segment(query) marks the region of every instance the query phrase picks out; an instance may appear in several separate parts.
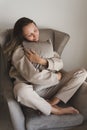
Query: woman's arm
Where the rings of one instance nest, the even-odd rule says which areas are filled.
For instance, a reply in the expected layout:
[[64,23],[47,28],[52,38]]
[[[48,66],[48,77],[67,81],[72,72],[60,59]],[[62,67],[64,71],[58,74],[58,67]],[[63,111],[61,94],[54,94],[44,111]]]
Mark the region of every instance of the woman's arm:
[[56,74],[52,72],[51,72],[48,70],[44,70],[40,72],[36,69],[35,68],[31,62],[29,60],[24,53],[24,51],[22,47],[19,47],[14,53],[12,57],[12,62],[15,67],[20,74],[21,74],[24,79],[34,84],[42,85],[46,85],[51,86],[56,84],[59,83],[58,76],[58,74]]
[[47,69],[49,70],[53,70],[58,71],[63,68],[63,62],[59,55],[55,52],[54,53],[54,57],[46,59],[45,58],[41,58],[37,53],[31,50],[32,51],[26,51],[25,49],[25,53],[27,57],[31,62],[40,64],[46,66]]

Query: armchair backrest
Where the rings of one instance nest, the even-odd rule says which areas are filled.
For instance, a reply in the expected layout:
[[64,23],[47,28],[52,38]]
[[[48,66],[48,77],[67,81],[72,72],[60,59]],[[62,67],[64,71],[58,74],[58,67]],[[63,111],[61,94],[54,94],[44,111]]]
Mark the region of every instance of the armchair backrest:
[[59,55],[61,56],[63,50],[70,37],[68,33],[67,35],[67,33],[52,29],[40,29],[40,39],[43,40],[48,40],[50,38],[52,40],[53,46],[55,51],[58,52]]

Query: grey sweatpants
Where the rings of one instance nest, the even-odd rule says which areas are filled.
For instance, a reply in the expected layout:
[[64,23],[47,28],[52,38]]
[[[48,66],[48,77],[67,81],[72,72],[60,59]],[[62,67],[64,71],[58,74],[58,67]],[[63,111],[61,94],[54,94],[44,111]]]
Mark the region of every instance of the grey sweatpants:
[[59,84],[55,86],[52,86],[52,87],[41,90],[40,91],[34,90],[32,85],[30,85],[23,83],[19,83],[14,86],[14,93],[15,97],[17,100],[19,102],[24,105],[34,109],[36,110],[40,110],[43,113],[47,115],[49,115],[51,112],[51,105],[44,99],[51,98],[54,96],[57,97],[62,101],[65,103],[67,103],[68,100],[69,102],[69,100],[75,93],[83,83],[87,77],[87,71],[84,69],[79,69],[79,70],[65,74]]

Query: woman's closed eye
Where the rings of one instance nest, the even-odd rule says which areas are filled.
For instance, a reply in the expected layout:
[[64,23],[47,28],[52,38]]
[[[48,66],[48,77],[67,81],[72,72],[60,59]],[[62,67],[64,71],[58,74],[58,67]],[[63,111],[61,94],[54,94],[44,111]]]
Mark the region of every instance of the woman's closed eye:
[[27,35],[27,37],[31,37],[33,35],[31,34],[29,35]]

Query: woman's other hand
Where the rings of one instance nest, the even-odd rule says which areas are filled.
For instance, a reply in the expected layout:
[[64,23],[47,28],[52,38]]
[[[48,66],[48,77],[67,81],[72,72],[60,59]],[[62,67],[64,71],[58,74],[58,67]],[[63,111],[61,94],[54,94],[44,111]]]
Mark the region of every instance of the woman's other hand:
[[58,77],[58,80],[61,80],[62,78],[62,73],[60,72],[57,73]]

